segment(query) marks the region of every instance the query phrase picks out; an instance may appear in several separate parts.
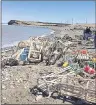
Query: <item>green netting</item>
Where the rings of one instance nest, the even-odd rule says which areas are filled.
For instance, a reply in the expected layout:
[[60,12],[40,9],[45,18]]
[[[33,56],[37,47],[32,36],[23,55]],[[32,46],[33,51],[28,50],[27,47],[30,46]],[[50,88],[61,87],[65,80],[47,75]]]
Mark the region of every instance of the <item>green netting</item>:
[[82,68],[80,68],[79,64],[75,63],[73,63],[69,66],[72,68],[70,71],[74,71],[75,74],[77,74],[83,71]]
[[94,63],[90,61],[89,60],[88,64],[90,67],[95,68],[96,63]]

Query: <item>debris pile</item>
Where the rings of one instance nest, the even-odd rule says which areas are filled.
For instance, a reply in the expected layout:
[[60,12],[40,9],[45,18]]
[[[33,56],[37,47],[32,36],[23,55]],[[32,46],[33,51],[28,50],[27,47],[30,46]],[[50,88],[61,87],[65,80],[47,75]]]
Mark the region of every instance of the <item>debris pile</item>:
[[95,86],[95,79],[90,79],[84,78],[78,74],[74,74],[76,73],[72,71],[70,72],[69,72],[71,68],[67,68],[63,70],[61,70],[63,71],[57,74],[53,73],[46,74],[48,75],[43,75],[39,78],[38,78],[37,82],[37,86],[35,86],[32,88],[30,88],[30,92],[35,95],[38,96],[38,95],[42,95],[44,97],[51,97],[56,99],[61,97],[63,101],[64,101],[66,97],[76,97],[78,101],[79,100],[85,100],[85,102],[90,103],[95,103],[96,101],[96,96],[95,98],[96,93]]
[[48,74],[42,74],[37,80],[37,86],[30,88],[30,92],[36,96],[41,95],[45,97],[51,97],[56,99],[58,98],[63,100],[63,103],[65,100],[74,99],[72,100],[77,100],[77,104],[79,102],[83,103],[86,101],[85,103],[95,103],[96,101],[96,92],[95,88],[96,68],[96,55],[93,48],[91,51],[86,47],[90,46],[94,46],[94,42],[90,39],[87,41],[82,40],[81,36],[76,36],[73,40],[73,38],[67,35],[66,35],[61,38],[62,37],[56,37],[53,39],[48,38],[44,37],[40,37],[30,38],[29,40],[25,41],[19,42],[17,50],[9,59],[5,60],[2,61],[2,67],[6,66],[7,65],[12,66],[22,64],[22,65],[35,64],[43,63],[43,65],[50,66],[48,65],[53,65],[61,68],[63,70],[58,73],[57,74],[53,72]]

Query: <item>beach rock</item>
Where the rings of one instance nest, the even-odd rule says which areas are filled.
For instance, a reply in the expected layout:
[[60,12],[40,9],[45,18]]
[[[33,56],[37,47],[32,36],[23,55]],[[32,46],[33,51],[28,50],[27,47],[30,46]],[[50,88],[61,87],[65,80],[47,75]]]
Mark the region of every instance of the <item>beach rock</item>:
[[14,66],[18,65],[18,61],[12,58],[11,58],[8,60],[7,61],[6,65],[13,66]]

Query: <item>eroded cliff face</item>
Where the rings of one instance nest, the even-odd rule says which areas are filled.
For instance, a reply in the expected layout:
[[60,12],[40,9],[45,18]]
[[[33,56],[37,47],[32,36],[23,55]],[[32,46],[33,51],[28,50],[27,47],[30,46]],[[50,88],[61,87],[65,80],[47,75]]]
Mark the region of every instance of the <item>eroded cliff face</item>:
[[16,21],[16,20],[10,20],[8,23],[8,25],[12,25],[17,22]]

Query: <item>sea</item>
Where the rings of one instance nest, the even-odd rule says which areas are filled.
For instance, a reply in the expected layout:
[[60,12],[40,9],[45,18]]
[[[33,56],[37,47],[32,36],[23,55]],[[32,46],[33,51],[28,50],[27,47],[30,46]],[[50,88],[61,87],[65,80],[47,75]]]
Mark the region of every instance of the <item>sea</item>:
[[25,40],[29,39],[29,37],[43,36],[47,36],[54,32],[53,30],[46,28],[37,27],[33,26],[35,27],[31,26],[26,26],[12,25],[2,25],[2,35],[1,39],[2,37],[1,45],[2,43],[2,48],[10,47],[15,45],[19,42],[23,40]]

